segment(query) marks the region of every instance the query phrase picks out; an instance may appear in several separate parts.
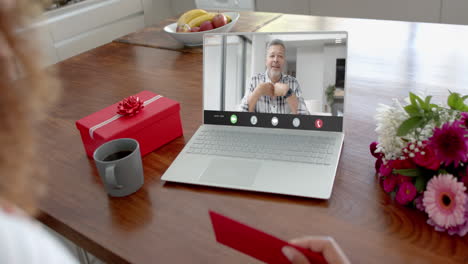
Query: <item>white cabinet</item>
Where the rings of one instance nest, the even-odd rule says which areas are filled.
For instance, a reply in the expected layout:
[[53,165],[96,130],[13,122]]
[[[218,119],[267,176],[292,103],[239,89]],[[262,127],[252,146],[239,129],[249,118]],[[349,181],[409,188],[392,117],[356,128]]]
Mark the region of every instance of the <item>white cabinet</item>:
[[[117,38],[140,29],[144,27],[144,6],[142,1],[138,0],[88,0],[82,2],[44,13],[42,21],[33,26],[40,29],[41,42],[45,53],[49,55],[49,62],[54,62],[63,60],[101,45],[108,43]],[[57,56],[54,58],[50,57],[53,55]]]
[[468,1],[464,0],[443,0],[442,8],[441,13],[441,23],[445,23],[460,24],[468,25]]
[[[47,57],[46,64],[52,64],[109,42],[122,36],[158,22],[163,19],[180,14],[195,7],[195,0],[88,0],[45,13],[43,20],[33,26],[39,33],[39,40]],[[248,0],[249,2],[255,1],[255,11],[324,16],[348,17],[382,19],[425,22],[468,24],[468,18],[465,14],[468,10],[468,1],[464,0],[328,0],[296,0],[292,1],[276,0]],[[223,3],[229,0],[215,0]],[[208,0],[199,0],[204,3]]]
[[50,33],[48,25],[44,23],[37,23],[32,26],[25,29],[19,31],[18,33],[26,39],[35,39],[38,43],[35,47],[40,50],[43,56],[43,60],[41,62],[44,64],[41,66],[47,66],[56,63],[60,61],[56,50],[54,44],[53,39]]

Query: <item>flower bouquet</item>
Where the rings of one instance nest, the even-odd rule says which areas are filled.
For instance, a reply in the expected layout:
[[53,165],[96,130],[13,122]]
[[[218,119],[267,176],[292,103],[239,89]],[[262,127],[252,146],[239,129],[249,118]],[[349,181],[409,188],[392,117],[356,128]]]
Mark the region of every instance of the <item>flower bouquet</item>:
[[395,99],[392,106],[380,105],[376,114],[378,141],[371,143],[370,148],[371,153],[376,159],[375,167],[379,181],[384,191],[390,195],[398,204],[412,206],[424,212],[428,215],[427,223],[434,226],[435,230],[463,236],[468,233],[468,196],[467,192],[468,180],[468,106],[463,102],[468,96],[462,96],[457,93],[450,93],[446,107],[431,103],[431,96],[422,98],[410,92],[409,100],[403,105]]

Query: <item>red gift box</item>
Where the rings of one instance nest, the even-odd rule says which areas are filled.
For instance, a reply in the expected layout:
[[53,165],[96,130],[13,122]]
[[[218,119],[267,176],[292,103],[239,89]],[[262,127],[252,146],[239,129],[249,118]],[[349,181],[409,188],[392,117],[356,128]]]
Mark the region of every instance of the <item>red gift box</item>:
[[180,107],[179,103],[175,101],[148,91],[143,91],[133,96],[140,98],[144,103],[144,107],[136,114],[132,116],[125,116],[117,114],[119,102],[81,119],[75,123],[80,132],[81,136],[87,155],[92,158],[95,149],[104,143],[117,138],[132,138],[139,141],[140,147],[142,157],[183,134],[180,116]]

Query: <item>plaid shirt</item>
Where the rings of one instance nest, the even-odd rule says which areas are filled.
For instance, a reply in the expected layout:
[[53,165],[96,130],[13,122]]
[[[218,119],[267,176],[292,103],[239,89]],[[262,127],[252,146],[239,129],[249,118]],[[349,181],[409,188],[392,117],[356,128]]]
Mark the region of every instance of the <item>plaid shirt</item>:
[[[291,110],[288,104],[283,96],[269,97],[271,96],[261,96],[258,100],[255,107],[255,112],[266,113],[292,114]],[[298,100],[298,106],[297,113],[299,114],[308,115],[309,113],[306,107],[299,84],[296,78],[288,75],[283,74],[279,82],[282,83],[288,84],[293,93],[295,94]],[[241,102],[240,110],[247,112],[249,108],[247,100],[257,86],[262,83],[271,82],[269,78],[267,73],[260,73],[254,76],[253,76],[250,83],[250,87],[247,91]]]

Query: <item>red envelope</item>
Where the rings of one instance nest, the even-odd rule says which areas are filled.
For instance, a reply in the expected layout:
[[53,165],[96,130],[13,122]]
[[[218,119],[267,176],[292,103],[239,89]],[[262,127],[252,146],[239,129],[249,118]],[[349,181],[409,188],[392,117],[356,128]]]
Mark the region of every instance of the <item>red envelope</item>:
[[327,264],[327,263],[321,253],[317,253],[307,249],[294,245],[263,232],[231,219],[215,212],[209,211],[210,216],[216,238],[219,243],[223,244],[269,264],[289,264],[291,263],[284,255],[281,250],[285,246],[287,245],[295,248],[306,256],[311,264]]

